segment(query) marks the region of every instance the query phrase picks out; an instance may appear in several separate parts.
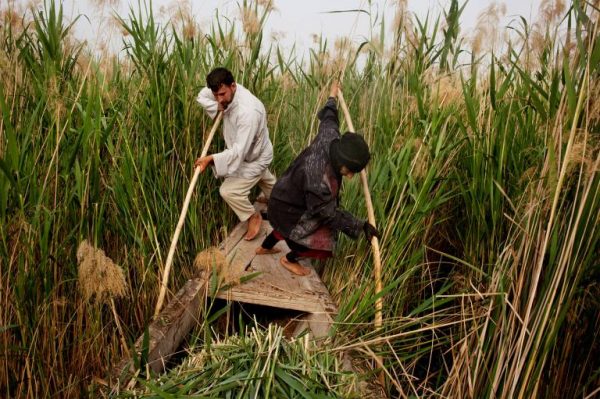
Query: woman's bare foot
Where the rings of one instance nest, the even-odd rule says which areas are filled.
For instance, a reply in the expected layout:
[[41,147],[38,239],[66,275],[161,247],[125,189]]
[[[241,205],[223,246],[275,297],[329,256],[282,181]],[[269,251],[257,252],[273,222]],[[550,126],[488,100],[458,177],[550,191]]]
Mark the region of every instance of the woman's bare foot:
[[279,252],[282,250],[274,248],[270,249],[263,248],[262,246],[257,248],[256,247],[255,253],[259,255],[280,253]]
[[306,276],[310,274],[311,270],[311,269],[301,265],[301,264],[295,262],[291,262],[287,260],[286,256],[284,256],[280,258],[280,262],[282,266],[291,272],[296,275],[302,276]]

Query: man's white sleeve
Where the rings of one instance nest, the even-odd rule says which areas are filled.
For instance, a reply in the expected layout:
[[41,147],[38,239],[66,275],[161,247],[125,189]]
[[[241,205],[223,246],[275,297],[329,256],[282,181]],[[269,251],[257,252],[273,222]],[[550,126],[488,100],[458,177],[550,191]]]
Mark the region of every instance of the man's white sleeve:
[[196,99],[199,104],[203,107],[211,119],[214,119],[218,111],[218,103],[211,91],[208,87],[204,87],[199,93]]
[[258,129],[259,123],[258,113],[254,111],[242,112],[243,117],[239,117],[236,128],[235,138],[232,147],[219,153],[213,155],[214,163],[217,177],[222,177],[235,172],[240,168],[251,148]]

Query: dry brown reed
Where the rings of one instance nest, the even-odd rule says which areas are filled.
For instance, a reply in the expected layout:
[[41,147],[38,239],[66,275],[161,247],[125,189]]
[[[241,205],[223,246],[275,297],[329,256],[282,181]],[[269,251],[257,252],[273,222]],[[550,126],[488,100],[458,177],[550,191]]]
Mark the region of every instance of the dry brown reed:
[[214,39],[218,47],[224,48],[228,49],[238,47],[239,45],[236,40],[233,29],[228,31],[224,32],[223,36],[219,35],[215,35]]
[[93,247],[87,240],[83,240],[80,244],[77,251],[78,271],[78,280],[81,292],[86,302],[93,300],[100,302],[105,302],[113,298],[123,297],[126,295],[127,287],[124,273],[121,267],[115,264],[110,258],[106,256],[103,250]]
[[22,19],[15,9],[7,8],[8,9],[2,10],[0,18],[6,26],[10,26],[13,31],[21,31],[23,27],[22,24]]
[[261,27],[260,21],[257,12],[257,10],[251,7],[247,6],[241,9],[241,15],[243,31],[244,31],[246,35],[251,36],[255,35],[260,31]]
[[[525,39],[524,65],[526,69],[530,70],[540,67],[539,62],[541,53],[547,48],[551,47],[560,42],[565,44],[564,51],[570,54],[576,50],[575,41],[567,37],[558,39],[558,27],[566,9],[564,0],[543,0],[540,5],[538,19],[532,24],[530,32],[525,37],[519,39]],[[566,36],[569,32],[563,32]]]
[[431,160],[430,159],[430,151],[427,144],[422,141],[424,140],[417,138],[414,143],[414,147],[415,155],[413,160],[412,169],[412,175],[419,179],[425,177],[429,169]]
[[[402,47],[402,40],[404,39],[406,43],[413,47],[417,47],[419,40],[418,35],[415,31],[411,16],[407,7],[407,0],[398,0],[395,4],[395,10],[394,19],[392,24],[393,40],[393,45],[385,52],[385,58],[389,60],[401,59],[405,58],[399,54]],[[400,64],[396,64],[396,69],[400,67]]]
[[244,267],[236,267],[235,254],[231,254],[226,257],[223,252],[216,247],[212,246],[198,253],[194,261],[194,268],[200,272],[209,273],[213,272],[216,273],[220,285],[239,284],[241,275],[244,271]]
[[401,32],[404,28],[409,20],[410,20],[409,15],[407,11],[407,6],[408,0],[397,0],[395,8],[395,13],[392,28],[394,32]]
[[192,3],[188,0],[174,1],[166,7],[161,7],[161,12],[165,17],[172,24],[176,31],[180,33],[184,38],[189,40],[198,36],[201,32],[199,26],[195,21],[192,7]]
[[55,115],[57,119],[61,119],[65,115],[66,109],[64,102],[64,96],[61,90],[61,82],[57,76],[52,76],[47,82],[47,106],[50,111]]
[[92,5],[96,7],[97,9],[101,9],[107,7],[114,7],[120,4],[120,0],[91,0]]
[[43,6],[44,2],[44,0],[30,0],[27,2],[27,6],[26,8],[31,10],[32,9],[38,10],[39,8]]
[[289,71],[285,71],[281,76],[280,79],[281,85],[283,90],[286,91],[291,90],[297,87],[297,84],[293,76]]
[[471,41],[472,50],[474,54],[478,54],[484,51],[496,49],[499,39],[499,25],[501,18],[505,16],[507,9],[505,4],[494,1],[480,13],[477,19],[477,23],[474,29],[474,34]]
[[[6,71],[10,69],[9,68],[11,61],[8,57],[8,55],[4,52],[0,52],[0,70]],[[0,142],[0,156],[2,156],[3,155],[2,150],[2,145]],[[7,75],[2,78],[7,79]],[[3,84],[7,84],[4,82],[3,80]]]
[[217,248],[213,246],[206,249],[198,253],[195,258],[193,264],[195,269],[199,271],[203,271],[215,269],[217,273],[220,273],[224,268],[226,264],[226,259],[222,252]]
[[19,1],[9,0],[5,3],[0,1],[0,18],[1,24],[5,27],[9,27],[15,35],[22,32],[30,27],[31,13],[27,10],[37,10],[42,3],[41,0],[31,0],[26,4]]
[[374,52],[380,56],[383,56],[385,52],[385,46],[383,41],[381,37],[379,36],[374,36],[369,40],[368,45],[363,47],[361,50],[363,52],[368,52],[370,51]]
[[256,0],[256,2],[259,6],[263,8],[265,12],[270,13],[268,12],[276,11],[277,9],[275,6],[275,1],[273,0]]
[[453,105],[460,105],[463,103],[464,99],[460,77],[455,73],[449,73],[443,74],[431,68],[425,72],[424,80],[431,89],[431,98],[432,102],[440,107],[445,107]]
[[600,82],[594,82],[590,90],[590,96],[588,100],[588,107],[589,111],[588,114],[591,125],[600,125]]
[[539,13],[542,19],[542,22],[548,24],[557,22],[558,19],[560,19],[566,10],[565,0],[542,0],[539,9]]
[[78,271],[78,280],[81,292],[86,303],[93,300],[97,303],[108,303],[111,309],[124,353],[129,357],[129,351],[126,337],[122,328],[116,308],[114,298],[124,297],[126,294],[127,286],[124,273],[121,267],[115,264],[110,258],[106,256],[103,250],[93,247],[87,240],[83,240],[80,244],[77,251]]
[[286,37],[287,36],[286,32],[282,31],[275,31],[275,30],[271,32],[270,37],[272,42],[276,43],[280,41]]
[[126,37],[129,36],[129,32],[125,28],[122,23],[118,16],[113,14],[108,19],[107,23],[109,27],[110,30],[115,32],[119,32],[122,37]]
[[[346,63],[350,58],[351,54],[355,53],[356,49],[353,43],[346,37],[337,37],[334,42],[333,50],[329,51],[322,49],[317,53],[315,69],[315,74],[317,75],[329,77],[339,73],[344,69]],[[321,36],[313,35],[313,41],[319,44],[322,40]]]
[[[34,230],[30,223],[25,219],[23,215],[17,215],[7,226],[6,232],[8,239],[8,246],[10,253],[10,257],[12,258],[24,247],[31,245],[31,241],[34,236]],[[0,156],[3,154],[0,146]]]
[[594,169],[594,165],[596,157],[600,150],[600,144],[597,138],[593,135],[591,135],[585,131],[581,130],[578,131],[569,155],[569,165],[567,171],[567,175],[571,175],[580,170],[589,177],[591,174],[596,172]]

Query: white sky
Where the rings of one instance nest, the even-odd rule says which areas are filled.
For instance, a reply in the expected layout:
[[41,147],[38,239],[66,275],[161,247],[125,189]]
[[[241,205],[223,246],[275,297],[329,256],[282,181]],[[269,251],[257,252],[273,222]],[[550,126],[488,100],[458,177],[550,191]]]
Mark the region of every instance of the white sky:
[[[344,36],[350,37],[355,43],[361,43],[365,37],[369,37],[370,27],[369,16],[363,13],[326,13],[333,10],[368,9],[371,3],[372,17],[384,15],[386,20],[386,27],[391,28],[396,1],[388,0],[302,0],[274,0],[275,10],[268,19],[265,29],[265,38],[269,39],[272,32],[284,33],[280,43],[288,50],[294,43],[300,53],[305,53],[312,44],[312,34],[321,34],[333,43],[337,37]],[[120,33],[110,29],[110,16],[114,11],[124,18],[128,17],[130,5],[137,9],[138,0],[63,0],[64,8],[66,16],[82,14],[88,18],[80,18],[76,25],[75,33],[79,39],[86,40],[91,44],[111,38],[113,48],[119,50],[121,46]],[[505,0],[501,1],[483,0],[469,0],[461,19],[461,34],[468,37],[475,25],[479,14],[492,3],[506,5],[506,14],[500,23],[501,27],[507,25],[518,16],[522,15],[529,21],[535,18],[542,0]],[[159,15],[161,7],[167,8],[177,4],[191,4],[194,19],[205,29],[209,28],[218,6],[219,14],[234,19],[235,23],[239,23],[239,5],[242,0],[191,0],[186,2],[181,0],[153,0],[154,15]],[[451,0],[408,0],[409,11],[424,19],[428,11],[435,17],[443,12]],[[29,0],[3,0],[23,7]]]

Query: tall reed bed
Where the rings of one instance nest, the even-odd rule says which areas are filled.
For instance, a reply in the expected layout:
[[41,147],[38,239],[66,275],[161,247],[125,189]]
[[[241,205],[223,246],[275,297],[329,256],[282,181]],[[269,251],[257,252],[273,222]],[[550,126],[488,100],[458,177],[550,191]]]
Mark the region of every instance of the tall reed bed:
[[[384,327],[373,330],[374,295],[370,253],[365,243],[342,239],[337,258],[326,265],[323,278],[341,307],[335,336],[319,356],[284,341],[278,330],[213,343],[207,325],[197,345],[209,353],[202,363],[206,373],[192,367],[144,385],[152,392],[175,393],[187,384],[202,387],[207,378],[226,395],[254,392],[295,397],[303,390],[348,396],[356,381],[347,381],[338,367],[342,352],[352,351],[366,379],[373,379],[372,367],[383,366],[386,392],[392,396],[504,397],[556,397],[592,395],[599,385],[598,339],[599,195],[599,43],[597,2],[544,3],[543,22],[513,22],[514,38],[499,50],[484,53],[479,42],[466,43],[459,30],[463,5],[454,0],[442,16],[419,20],[407,14],[404,2],[399,2],[391,37],[372,9],[373,35],[357,48],[343,39],[333,45],[319,38],[304,65],[292,53],[264,44],[263,27],[273,2],[240,2],[241,30],[222,17],[203,29],[179,12],[170,25],[159,24],[149,3],[119,19],[126,50],[120,57],[96,56],[74,41],[60,5],[50,0],[42,10],[16,19],[14,10],[5,11],[0,29],[0,112],[0,296],[0,392],[9,396],[47,396],[76,397],[96,392],[109,368],[123,354],[116,314],[130,343],[142,333],[152,314],[165,255],[192,170],[210,123],[193,100],[212,66],[225,65],[266,104],[275,152],[274,169],[280,174],[316,133],[316,112],[325,99],[326,87],[338,69],[346,67],[342,86],[356,126],[368,140],[375,155],[367,171],[382,239],[384,271]],[[178,287],[191,274],[193,254],[221,240],[236,219],[218,197],[218,182],[204,174],[192,203],[178,247],[171,287]],[[88,307],[77,279],[77,246],[85,239],[123,267],[127,290],[111,307]],[[344,185],[343,206],[360,215],[366,214],[357,180]],[[241,360],[224,369],[219,364],[223,352]],[[248,377],[241,385],[228,382],[240,373]],[[318,377],[307,369],[324,366]],[[224,144],[216,139],[213,151]]]

